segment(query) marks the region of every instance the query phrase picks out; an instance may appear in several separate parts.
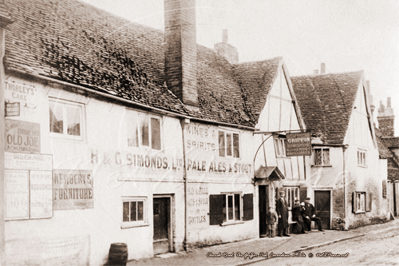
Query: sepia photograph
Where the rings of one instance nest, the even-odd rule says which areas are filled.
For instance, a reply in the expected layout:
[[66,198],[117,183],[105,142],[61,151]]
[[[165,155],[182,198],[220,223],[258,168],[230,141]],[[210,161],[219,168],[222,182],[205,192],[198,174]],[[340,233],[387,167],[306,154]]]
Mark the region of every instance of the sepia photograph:
[[0,266],[64,266],[268,265],[399,265],[399,123],[394,121],[399,109],[399,0],[27,0],[0,0],[0,218]]

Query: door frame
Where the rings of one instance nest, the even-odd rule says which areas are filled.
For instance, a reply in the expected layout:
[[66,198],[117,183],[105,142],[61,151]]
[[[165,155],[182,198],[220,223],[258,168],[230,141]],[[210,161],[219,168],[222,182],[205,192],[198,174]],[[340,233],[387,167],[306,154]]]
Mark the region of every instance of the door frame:
[[314,192],[319,191],[329,191],[330,193],[330,228],[329,228],[331,231],[332,225],[333,203],[333,189],[331,188],[314,188],[313,191],[313,195],[314,195],[313,199],[314,205],[315,206],[316,193]]
[[[170,193],[172,194],[153,194],[152,196],[153,200],[155,198],[169,198],[169,221],[168,230],[169,248],[169,252],[174,252],[173,239],[173,226],[172,222],[174,217],[172,210],[173,210],[172,204],[174,204],[173,198],[174,200],[174,194]],[[154,234],[154,225],[153,223],[152,230],[153,236]],[[153,212],[152,214],[152,224],[154,220],[153,216]],[[152,210],[154,205],[154,204],[152,200]]]
[[[260,231],[261,223],[263,222],[265,227],[266,227],[266,219],[264,221],[261,221],[261,215],[260,217],[261,209],[260,211],[261,204],[260,200],[261,202],[260,191],[261,187],[264,187],[265,189],[265,201],[266,199],[265,206],[265,219],[267,215],[268,209],[269,206],[270,208],[270,199],[269,194],[270,196],[269,189],[269,184],[264,184],[266,185],[258,185],[258,208],[259,216],[258,214],[259,228],[259,237],[261,237],[262,236]],[[266,236],[268,232],[266,229]]]

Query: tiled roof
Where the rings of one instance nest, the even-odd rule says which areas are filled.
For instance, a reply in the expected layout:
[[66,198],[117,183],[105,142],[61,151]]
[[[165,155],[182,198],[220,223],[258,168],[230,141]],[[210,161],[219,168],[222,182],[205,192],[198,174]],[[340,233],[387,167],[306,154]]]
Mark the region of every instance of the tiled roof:
[[0,0],[0,24],[2,27],[7,25],[12,22],[12,20],[8,12],[3,0]]
[[327,74],[303,76],[291,77],[292,82],[294,89],[307,129],[321,138],[325,144],[343,144],[352,110],[363,72],[353,72],[334,74]]
[[[232,66],[224,58],[220,57],[211,49],[198,45],[197,62],[198,70],[197,75],[200,112],[196,113],[189,111],[179,99],[164,86],[164,37],[161,31],[126,20],[82,2],[75,0],[60,1],[52,0],[6,0],[6,5],[14,23],[10,25],[6,34],[6,47],[5,62],[7,70],[14,70],[38,74],[98,90],[142,104],[213,121],[249,126],[255,126],[258,109],[258,97],[261,92],[259,88],[253,91],[255,96],[251,96],[252,91],[248,90],[249,81],[244,79],[242,75],[237,78],[237,74],[244,65]],[[262,73],[262,67],[255,67],[253,75],[250,68],[245,70],[247,75],[263,77],[265,89],[268,83],[272,79],[273,73]],[[269,61],[264,61],[264,72],[269,71]],[[274,66],[275,58],[270,64]]]
[[387,137],[383,136],[385,137],[381,137],[385,145],[390,148],[399,148],[399,137]]

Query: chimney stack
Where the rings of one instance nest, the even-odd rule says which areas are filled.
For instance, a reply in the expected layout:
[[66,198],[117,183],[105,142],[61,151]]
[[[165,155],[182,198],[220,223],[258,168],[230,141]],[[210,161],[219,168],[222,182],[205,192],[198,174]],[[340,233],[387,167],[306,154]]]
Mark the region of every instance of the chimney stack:
[[168,88],[190,109],[194,111],[198,111],[197,74],[197,53],[196,30],[196,10],[195,0],[164,0],[165,24],[165,40],[166,44],[165,51],[165,77]]
[[218,55],[222,56],[231,64],[237,64],[239,62],[237,48],[233,46],[228,43],[228,33],[227,29],[223,29],[222,34],[222,42],[214,45],[214,48]]
[[321,63],[320,75],[321,74],[325,74],[325,63]]
[[316,75],[318,74],[318,69],[314,69],[316,70],[313,70],[313,74]]
[[387,99],[387,105],[386,109],[385,107],[382,103],[382,101],[380,101],[380,107],[378,110],[378,114],[377,118],[378,122],[378,125],[383,137],[393,137],[394,135],[394,111],[391,106],[391,99],[389,96]]

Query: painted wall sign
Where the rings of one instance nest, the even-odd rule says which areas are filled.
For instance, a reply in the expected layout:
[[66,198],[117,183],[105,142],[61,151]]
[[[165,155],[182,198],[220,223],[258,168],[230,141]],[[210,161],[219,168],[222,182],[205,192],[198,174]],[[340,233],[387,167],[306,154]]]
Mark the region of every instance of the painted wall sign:
[[52,197],[52,171],[30,171],[30,218],[48,218],[52,217],[53,206]]
[[286,157],[303,156],[310,156],[311,154],[311,134],[309,133],[287,133],[286,136]]
[[18,116],[20,116],[20,104],[19,102],[11,103],[7,103],[6,101],[5,106],[5,117]]
[[87,170],[53,170],[53,188],[54,210],[88,209],[90,208],[94,208],[93,191],[93,179],[92,172]]
[[6,241],[5,250],[7,265],[21,266],[28,265],[69,265],[74,266],[89,265],[90,240],[89,236],[80,236],[76,237],[60,237],[48,239],[42,237],[36,238],[11,239]]
[[4,182],[5,186],[5,219],[29,219],[29,172],[25,171],[5,170],[5,178]]
[[18,102],[22,103],[26,106],[31,107],[36,107],[37,103],[38,96],[37,95],[37,89],[33,86],[18,83],[14,82],[7,82],[6,80],[6,88],[4,92],[4,97],[7,101],[12,102]]
[[188,214],[188,227],[191,229],[198,229],[205,228],[209,225],[208,218],[209,206],[209,202],[208,183],[187,183],[187,192],[188,206],[187,210]]
[[9,152],[25,152],[40,153],[40,124],[14,120],[6,119],[5,124],[5,137],[6,143],[5,150]]
[[32,170],[43,170],[52,171],[52,155],[42,154],[33,154],[13,153],[5,152],[5,160],[4,164],[6,169]]

